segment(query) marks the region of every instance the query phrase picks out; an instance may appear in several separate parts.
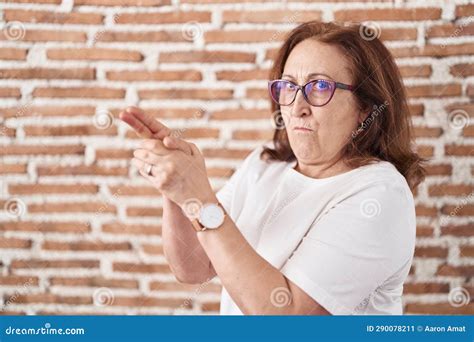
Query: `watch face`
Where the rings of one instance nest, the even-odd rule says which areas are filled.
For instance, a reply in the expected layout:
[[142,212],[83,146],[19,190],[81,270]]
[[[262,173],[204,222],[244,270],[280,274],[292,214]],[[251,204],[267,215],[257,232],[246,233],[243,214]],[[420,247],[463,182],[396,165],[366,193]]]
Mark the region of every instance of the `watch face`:
[[223,223],[224,219],[224,213],[222,209],[218,205],[214,204],[206,204],[201,209],[200,216],[199,220],[203,226],[210,229],[214,229],[218,227]]

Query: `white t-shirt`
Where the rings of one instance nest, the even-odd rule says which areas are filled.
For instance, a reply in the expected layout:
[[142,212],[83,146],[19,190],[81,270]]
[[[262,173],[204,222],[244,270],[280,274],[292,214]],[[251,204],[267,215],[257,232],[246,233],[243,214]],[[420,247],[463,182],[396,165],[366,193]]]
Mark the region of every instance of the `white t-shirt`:
[[[303,175],[294,169],[296,162],[262,161],[259,157],[262,147],[258,147],[248,156],[226,184],[217,192],[217,197],[246,239],[260,255],[333,315],[367,314],[367,315],[403,314],[401,298],[404,283],[413,259],[416,231],[416,217],[413,197],[405,179],[390,162],[380,162],[362,167],[332,177],[317,179]],[[223,287],[220,311],[221,315],[240,315],[243,314]]]

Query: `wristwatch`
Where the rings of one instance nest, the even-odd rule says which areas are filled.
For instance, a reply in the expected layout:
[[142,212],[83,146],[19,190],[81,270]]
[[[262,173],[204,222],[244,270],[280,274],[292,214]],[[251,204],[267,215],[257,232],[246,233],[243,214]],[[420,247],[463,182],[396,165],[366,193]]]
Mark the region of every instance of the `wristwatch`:
[[224,207],[219,203],[209,203],[205,204],[200,208],[199,212],[198,217],[192,220],[191,221],[194,228],[197,232],[202,231],[209,229],[216,229],[220,227],[224,222],[226,214]]

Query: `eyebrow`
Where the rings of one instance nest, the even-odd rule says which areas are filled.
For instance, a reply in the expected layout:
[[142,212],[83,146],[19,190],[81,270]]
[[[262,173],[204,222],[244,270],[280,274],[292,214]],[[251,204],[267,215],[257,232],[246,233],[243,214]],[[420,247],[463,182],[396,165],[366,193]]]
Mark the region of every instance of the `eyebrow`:
[[[326,74],[322,73],[311,73],[306,76],[306,80],[308,80],[316,76],[324,76],[332,80],[334,79],[330,76]],[[282,77],[287,77],[293,79],[291,80],[295,80],[296,79],[292,76],[287,74],[283,74]]]

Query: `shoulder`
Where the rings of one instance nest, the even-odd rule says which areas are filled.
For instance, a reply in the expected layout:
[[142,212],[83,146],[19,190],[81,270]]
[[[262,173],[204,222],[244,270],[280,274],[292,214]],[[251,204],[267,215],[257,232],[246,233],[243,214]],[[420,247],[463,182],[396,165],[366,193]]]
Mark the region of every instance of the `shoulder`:
[[349,189],[356,193],[364,192],[365,193],[376,193],[382,197],[397,197],[409,201],[413,201],[413,196],[406,180],[403,175],[399,172],[393,164],[385,161],[380,161],[360,167],[352,174],[349,180]]

